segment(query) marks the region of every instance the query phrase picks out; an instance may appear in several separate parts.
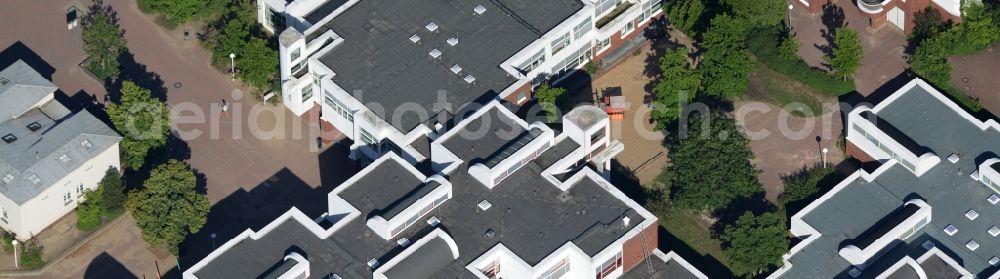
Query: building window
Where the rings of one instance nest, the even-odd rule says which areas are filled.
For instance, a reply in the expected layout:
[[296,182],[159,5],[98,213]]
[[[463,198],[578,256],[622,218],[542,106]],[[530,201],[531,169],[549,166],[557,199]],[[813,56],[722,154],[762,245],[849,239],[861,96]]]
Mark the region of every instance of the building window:
[[69,205],[73,200],[70,192],[67,192],[64,196],[64,205]]
[[386,139],[385,138],[382,142],[382,146],[381,150],[387,150],[395,153],[399,155],[403,155],[402,154],[400,147],[395,144],[390,140]]
[[526,91],[522,91],[518,93],[517,98],[517,103],[522,103],[527,100],[527,93]]
[[593,28],[592,18],[588,17],[585,20],[576,26],[575,25],[573,33],[574,35],[574,39],[579,39],[583,36],[590,32]]
[[602,264],[596,271],[597,279],[601,279],[605,278],[620,267],[622,266],[622,252],[618,252],[617,254],[607,261]]
[[294,75],[300,70],[303,68],[303,62],[299,62],[299,63],[294,64],[290,71],[292,75]]
[[610,38],[605,38],[601,40],[597,40],[596,45],[596,47],[598,51],[602,51],[608,49],[610,46]]
[[554,266],[540,276],[539,279],[552,279],[559,278],[569,272],[570,267],[568,259],[563,259]]
[[78,198],[83,196],[84,194],[84,188],[83,184],[79,184],[77,188],[77,196]]
[[644,4],[644,9],[643,18],[648,18],[650,17],[662,8],[662,1],[664,0],[650,0],[650,1]]
[[275,34],[278,34],[286,28],[286,24],[285,22],[284,15],[276,11],[272,8],[268,6],[266,11],[268,11],[267,20],[270,25],[274,30]]
[[0,219],[0,221],[3,221],[4,223],[8,223],[7,218],[8,220],[7,212],[4,208],[0,207],[0,213],[2,213],[2,215]]
[[290,56],[290,60],[293,62],[297,60],[301,55],[301,48],[297,48],[291,52]]
[[308,101],[312,98],[313,94],[313,87],[310,85],[303,88],[302,88],[301,92],[302,102],[304,103]]
[[495,279],[499,278],[500,269],[500,265],[499,262],[494,261],[482,271],[485,276],[490,279]]
[[369,133],[365,130],[360,128],[359,132],[359,136],[361,139],[361,141],[368,145],[370,145],[374,146],[377,142],[375,138]]
[[530,72],[535,69],[546,61],[546,57],[544,49],[534,55],[530,58],[523,64],[519,67],[522,71],[526,72]]
[[552,49],[552,53],[553,55],[563,49],[571,43],[570,35],[571,34],[567,33],[559,37],[554,40],[553,41],[551,45]]
[[353,115],[351,111],[347,108],[348,107],[333,97],[331,93],[327,91],[324,91],[324,102],[333,109],[339,114],[353,124]]
[[608,11],[611,10],[617,6],[622,0],[599,0],[597,4],[595,6],[595,16],[599,16]]
[[634,21],[630,21],[625,24],[625,25],[620,31],[621,35],[620,33],[621,38],[625,38],[626,37],[634,30],[635,26]]
[[600,129],[591,135],[590,142],[593,143],[597,142],[601,140],[605,137],[605,129]]

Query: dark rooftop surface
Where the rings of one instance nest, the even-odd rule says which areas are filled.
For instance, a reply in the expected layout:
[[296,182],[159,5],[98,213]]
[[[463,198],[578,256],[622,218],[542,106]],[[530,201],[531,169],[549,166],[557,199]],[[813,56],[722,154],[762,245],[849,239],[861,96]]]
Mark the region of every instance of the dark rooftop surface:
[[[919,275],[913,267],[909,265],[904,265],[887,277],[885,279],[920,279]],[[947,277],[929,277],[932,278],[949,278]],[[956,277],[949,277],[952,278],[958,278]]]
[[439,185],[436,181],[426,184],[407,169],[394,160],[386,160],[383,164],[374,169],[367,175],[358,180],[351,186],[340,193],[341,197],[360,210],[363,217],[368,218],[374,215],[379,215],[387,220],[392,218],[434,189]]
[[327,0],[326,2],[312,11],[304,17],[307,21],[313,24],[317,23],[338,8],[345,4],[349,0]]
[[383,273],[389,278],[431,278],[445,267],[454,261],[452,251],[446,242],[440,238],[433,238],[422,246]]
[[464,128],[445,140],[441,142],[443,146],[460,158],[468,162],[477,161],[475,162],[485,161],[513,140],[526,133],[526,132],[515,120],[508,117],[496,108],[492,108],[478,118],[468,123]]
[[[446,91],[445,100],[455,108],[484,98],[492,98],[516,80],[499,67],[501,63],[541,36],[542,32],[549,30],[582,8],[582,2],[575,0],[491,0],[454,1],[442,0],[362,0],[311,34],[321,33],[331,29],[346,40],[319,60],[336,73],[332,80],[348,92],[363,91],[361,102],[372,108],[375,113],[404,133],[439,114],[443,109],[434,105],[439,99],[439,91]],[[478,16],[473,10],[478,4],[484,6],[487,11]],[[433,21],[439,28],[432,32],[424,27]],[[437,59],[428,55],[434,48],[442,53]],[[457,64],[462,68],[460,74],[453,73],[450,69]],[[453,46],[445,42],[454,36],[459,42]],[[418,43],[411,42],[409,38],[415,34],[421,38]],[[476,80],[470,84],[464,80],[469,74]]]
[[[460,251],[459,258],[441,269],[437,277],[462,278],[471,276],[465,266],[496,245],[502,243],[532,266],[568,241],[572,241],[592,257],[645,219],[608,192],[603,185],[588,179],[574,185],[563,198],[559,196],[563,191],[539,178],[542,168],[533,162],[524,166],[491,191],[467,174],[467,163],[450,176],[454,197],[429,213],[441,220],[441,226],[456,242]],[[244,240],[196,273],[201,278],[254,278],[280,261],[289,248],[296,247],[304,251],[311,264],[311,275],[337,274],[344,278],[370,278],[372,270],[365,265],[373,257],[384,263],[403,250],[393,241],[386,241],[374,234],[365,224],[366,219],[362,216],[351,221],[327,239],[320,239],[292,219],[287,221],[258,241]],[[423,217],[417,224],[403,231],[402,236],[414,241],[431,231]],[[484,212],[477,205],[483,200],[489,201],[493,206]],[[624,226],[622,220],[625,215],[631,219],[629,227]],[[487,231],[494,231],[492,238],[486,235]],[[366,193],[375,192],[370,187]]]
[[[672,260],[665,262],[652,255],[648,262],[640,262],[639,265],[622,275],[621,279],[696,279],[699,278],[693,274],[678,262],[674,260]],[[651,269],[646,267],[647,263],[652,268],[653,273],[648,272]]]
[[860,249],[864,250],[865,249],[894,228],[914,214],[921,208],[914,204],[907,204],[909,205],[902,206],[898,209],[887,215],[880,221],[876,224],[870,230],[863,233],[856,239],[854,245]]
[[922,263],[920,265],[926,274],[928,278],[959,278],[961,274],[956,270],[945,262],[944,260],[937,256],[932,256]]
[[260,279],[277,279],[287,272],[299,262],[294,259],[290,258],[286,260],[283,260],[280,264],[275,266],[271,269],[268,270],[264,276],[260,277]]
[[[839,244],[866,230],[880,218],[914,197],[919,197],[932,207],[932,222],[878,260],[876,266],[894,263],[902,255],[909,255],[915,258],[927,250],[920,245],[929,240],[972,273],[984,278],[996,272],[997,268],[987,263],[994,256],[1000,256],[1000,242],[986,231],[995,224],[1000,224],[1000,207],[990,204],[986,199],[994,192],[968,175],[977,168],[977,157],[1000,150],[1000,134],[994,129],[982,130],[962,117],[922,88],[916,87],[876,113],[909,137],[942,157],[960,153],[961,159],[956,165],[944,160],[919,177],[898,164],[891,166],[871,182],[858,179],[804,216],[803,220],[823,235],[791,258],[793,266],[783,278],[824,278],[845,276],[850,264],[838,255]],[[951,237],[941,230],[949,225],[954,225],[959,231]],[[964,246],[971,239],[982,245],[973,252]],[[980,213],[976,220],[970,220],[964,215],[970,208]],[[877,268],[865,269],[865,274],[875,274]]]

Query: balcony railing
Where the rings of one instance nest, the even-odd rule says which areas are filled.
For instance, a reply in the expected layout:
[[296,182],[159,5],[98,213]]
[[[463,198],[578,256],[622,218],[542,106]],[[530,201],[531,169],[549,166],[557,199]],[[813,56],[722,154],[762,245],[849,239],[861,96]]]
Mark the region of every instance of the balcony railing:
[[598,29],[602,28],[622,14],[632,6],[635,4],[625,1],[615,6],[617,7],[608,14],[597,21],[596,21],[595,25]]

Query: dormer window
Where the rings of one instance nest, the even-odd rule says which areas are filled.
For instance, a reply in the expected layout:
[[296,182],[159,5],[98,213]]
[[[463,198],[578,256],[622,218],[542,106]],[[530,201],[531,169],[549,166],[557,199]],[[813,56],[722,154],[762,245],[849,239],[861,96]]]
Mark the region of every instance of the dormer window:
[[67,164],[71,163],[72,162],[72,158],[67,154],[69,153],[65,153],[61,155],[58,158],[62,163]]
[[8,134],[2,137],[2,139],[7,143],[11,143],[17,140],[17,137],[12,134]]
[[37,122],[32,122],[26,126],[29,130],[33,132],[38,130],[42,128],[42,125]]
[[12,174],[6,174],[2,179],[2,181],[5,183],[3,184],[8,184],[12,182],[15,178]]
[[93,148],[93,146],[89,140],[84,140],[80,143],[80,147],[84,150],[88,150],[88,151]]
[[35,174],[33,174],[29,176],[28,179],[30,181],[34,184],[36,184],[40,183],[40,177]]

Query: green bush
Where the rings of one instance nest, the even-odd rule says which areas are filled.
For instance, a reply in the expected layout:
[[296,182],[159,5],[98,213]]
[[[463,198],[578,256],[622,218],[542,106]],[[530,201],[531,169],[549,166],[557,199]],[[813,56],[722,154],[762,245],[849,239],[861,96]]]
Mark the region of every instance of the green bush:
[[105,216],[115,215],[111,213],[122,211],[127,198],[125,190],[124,182],[117,168],[109,167],[105,175],[99,183],[100,191],[105,210]]
[[834,169],[829,167],[824,167],[818,164],[813,166],[805,166],[793,173],[782,177],[784,185],[784,190],[779,197],[778,202],[783,206],[789,203],[795,202],[807,199],[820,192],[821,188],[820,182],[829,175],[833,173]]
[[76,210],[77,222],[76,227],[82,231],[90,231],[100,227],[105,208],[102,199],[101,189],[99,188],[96,190],[86,190],[84,193],[84,201],[78,205]]
[[791,60],[784,58],[779,53],[779,47],[778,42],[782,42],[781,30],[777,28],[759,28],[751,31],[748,36],[747,41],[750,50],[758,60],[769,68],[777,72],[787,76],[813,88],[822,93],[829,96],[837,96],[855,90],[853,80],[844,80],[828,74],[824,71],[814,68],[799,59]]
[[37,269],[42,267],[45,263],[42,258],[43,248],[36,239],[33,238],[25,242],[21,246],[19,250],[20,256],[20,262],[21,266],[25,269]]
[[0,239],[3,243],[4,251],[7,253],[13,253],[13,246],[12,242],[15,238],[15,234],[7,231],[4,231],[0,232]]

